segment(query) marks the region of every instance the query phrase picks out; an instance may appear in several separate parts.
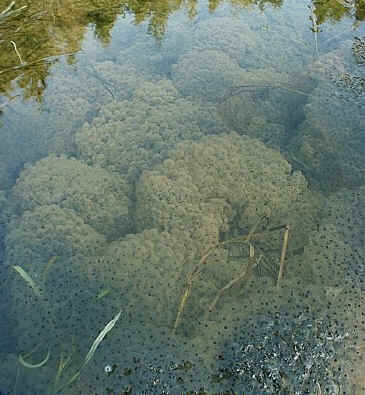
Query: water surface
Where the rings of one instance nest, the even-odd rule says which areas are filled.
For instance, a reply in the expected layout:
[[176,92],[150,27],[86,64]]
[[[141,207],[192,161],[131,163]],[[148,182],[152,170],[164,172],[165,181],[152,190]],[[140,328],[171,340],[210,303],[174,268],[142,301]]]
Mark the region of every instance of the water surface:
[[1,361],[0,392],[7,394],[215,394],[364,394],[364,281],[365,169],[364,165],[365,33],[362,2],[305,3],[293,0],[283,2],[172,2],[79,3],[38,6],[32,3],[0,6],[1,83],[0,146],[1,321]]

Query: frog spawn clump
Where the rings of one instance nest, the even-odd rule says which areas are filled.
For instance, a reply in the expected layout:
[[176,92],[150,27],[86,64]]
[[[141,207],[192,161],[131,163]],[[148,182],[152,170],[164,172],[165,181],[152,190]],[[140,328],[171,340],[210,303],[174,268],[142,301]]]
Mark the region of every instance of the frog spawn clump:
[[[313,213],[306,210],[313,196],[308,192],[305,180],[299,173],[292,173],[289,165],[281,156],[254,139],[232,135],[211,138],[201,142],[180,145],[162,165],[143,175],[137,187],[137,203],[136,228],[140,230],[138,234],[126,236],[102,248],[95,258],[78,260],[71,277],[58,275],[62,266],[49,271],[49,283],[54,282],[56,293],[62,281],[64,289],[75,289],[69,300],[57,300],[58,308],[73,311],[71,315],[64,314],[57,336],[75,333],[81,324],[101,328],[122,307],[123,315],[88,367],[93,375],[82,375],[74,387],[75,391],[87,388],[102,395],[108,389],[128,391],[131,387],[140,393],[174,393],[176,388],[198,392],[202,387],[207,391],[233,386],[229,381],[214,382],[214,377],[222,375],[215,363],[218,355],[228,355],[233,343],[240,343],[238,351],[226,359],[232,367],[236,363],[244,371],[247,367],[239,364],[240,354],[251,343],[249,333],[262,343],[260,327],[264,325],[260,317],[267,315],[267,320],[275,320],[278,316],[268,311],[283,313],[287,306],[291,313],[284,331],[291,344],[311,333],[310,320],[314,323],[329,317],[335,317],[335,310],[325,305],[332,300],[329,292],[309,304],[322,303],[313,316],[308,309],[301,322],[297,314],[307,306],[301,298],[295,296],[296,289],[309,287],[304,281],[298,285],[294,266],[298,257],[294,254],[290,258],[291,267],[285,275],[285,282],[277,297],[272,297],[273,283],[265,276],[255,275],[243,294],[237,289],[222,299],[213,315],[205,316],[207,301],[216,295],[220,287],[225,285],[239,265],[234,266],[225,253],[217,254],[195,288],[181,326],[176,335],[170,335],[171,342],[169,346],[160,340],[168,335],[160,333],[151,336],[151,328],[158,326],[171,329],[188,273],[207,246],[216,243],[222,235],[222,231],[229,232],[230,226],[242,231],[249,231],[261,214],[271,218],[272,224],[285,222],[291,217],[291,224],[306,224],[297,230],[307,236],[313,233]],[[319,352],[327,353],[319,362],[332,361],[331,339],[322,345],[303,342],[298,347],[304,360],[314,364]],[[343,336],[349,331],[353,316],[347,315],[346,328],[341,324],[345,317],[341,314],[335,322],[336,337],[341,336],[340,348],[349,339]],[[270,337],[260,355],[262,361],[273,351],[278,340],[271,324],[262,333]],[[277,255],[282,239],[269,236],[258,244],[263,250],[273,248]],[[79,340],[78,347],[86,353],[97,330],[89,336]],[[333,329],[319,325],[318,342],[332,335]],[[291,241],[294,253],[295,246],[306,247],[305,239],[294,234]],[[287,347],[282,359],[289,365],[297,355]],[[265,377],[267,387],[285,385],[274,380],[271,370]],[[106,375],[102,368],[107,364],[118,365],[112,375]],[[320,372],[314,377],[322,388],[327,382]],[[276,302],[285,292],[293,292],[293,297]],[[90,282],[85,293],[82,284],[84,273]],[[233,213],[238,213],[240,201],[245,212],[239,219]],[[298,385],[284,364],[292,386]],[[262,185],[267,185],[263,197],[252,197],[262,191]],[[185,366],[194,365],[188,372],[173,367]],[[241,320],[243,316],[250,319],[248,330]],[[194,345],[190,345],[185,335],[194,336]],[[342,303],[354,303],[348,294]],[[297,329],[304,322],[306,333]],[[108,285],[107,293],[102,293],[104,284]],[[212,365],[203,368],[202,360]],[[122,370],[122,366],[130,367],[131,372]],[[190,196],[179,204],[181,196]],[[351,346],[354,350],[358,345],[352,342]],[[273,370],[280,363],[276,359]],[[36,337],[31,345],[39,343]],[[209,199],[211,194],[220,198]],[[79,267],[82,275],[76,276]],[[169,356],[163,354],[169,348]]]

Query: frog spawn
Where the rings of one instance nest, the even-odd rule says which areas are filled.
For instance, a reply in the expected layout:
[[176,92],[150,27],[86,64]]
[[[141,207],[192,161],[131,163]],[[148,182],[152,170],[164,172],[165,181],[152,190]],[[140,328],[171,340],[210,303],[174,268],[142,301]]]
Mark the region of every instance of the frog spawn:
[[[66,390],[73,394],[82,394],[86,391],[97,394],[134,392],[144,394],[213,393],[223,391],[260,391],[267,394],[284,393],[289,387],[299,394],[318,391],[319,385],[323,393],[350,394],[356,372],[353,367],[360,366],[363,334],[362,305],[363,298],[359,284],[361,259],[353,261],[350,253],[356,249],[361,257],[361,236],[353,232],[365,223],[358,211],[362,211],[362,189],[356,193],[334,196],[325,208],[317,232],[308,224],[309,242],[299,241],[300,251],[293,249],[288,257],[287,268],[282,285],[277,290],[272,276],[258,270],[244,289],[233,289],[223,297],[214,312],[205,316],[206,301],[215,296],[219,287],[211,280],[234,270],[234,263],[227,259],[227,254],[217,254],[192,296],[183,321],[175,335],[171,328],[189,269],[183,262],[194,262],[194,254],[201,254],[200,245],[188,240],[182,229],[175,227],[172,232],[146,228],[162,224],[165,217],[147,217],[149,200],[145,199],[138,216],[141,232],[111,243],[95,257],[71,257],[76,265],[56,265],[47,275],[47,297],[57,309],[57,325],[50,332],[42,323],[47,313],[23,283],[14,281],[14,293],[19,292],[18,299],[24,313],[30,304],[40,311],[24,317],[28,327],[23,326],[26,352],[46,337],[53,354],[51,360],[37,372],[27,373],[24,390],[41,394],[54,385],[62,352],[72,356],[72,364],[62,372],[62,380],[67,383],[77,371],[97,334],[121,308],[122,316],[95,354],[88,366],[89,374],[82,373]],[[212,146],[222,152],[225,142],[232,140],[239,146],[239,136],[213,138]],[[72,343],[72,334],[83,333],[85,327],[92,328],[88,336],[78,337],[76,345]],[[208,141],[202,150],[193,147],[207,162],[209,157]],[[28,359],[32,361],[42,360],[47,350],[43,348]],[[276,239],[268,239],[261,247],[280,246]],[[208,243],[215,234],[208,226],[209,233],[202,235]],[[166,163],[167,170],[173,173],[173,160]],[[138,197],[148,196],[149,188],[144,188]],[[224,170],[224,158],[214,166]],[[112,374],[105,374],[105,365],[112,366]],[[265,148],[255,141],[241,139],[260,146],[263,153]],[[157,170],[150,179],[159,180]],[[182,145],[181,150],[189,151],[187,145]],[[298,190],[306,190],[304,182]],[[171,199],[173,189],[166,192]],[[204,191],[212,187],[206,183]],[[208,218],[198,211],[200,218]],[[224,225],[231,222],[222,219]],[[331,227],[336,231],[328,232]],[[147,176],[143,181],[147,185]]]

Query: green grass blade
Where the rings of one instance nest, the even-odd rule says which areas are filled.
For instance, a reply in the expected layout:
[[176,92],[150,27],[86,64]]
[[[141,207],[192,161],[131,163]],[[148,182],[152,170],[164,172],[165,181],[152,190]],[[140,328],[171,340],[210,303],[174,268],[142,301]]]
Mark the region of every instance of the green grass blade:
[[37,296],[40,297],[41,297],[41,292],[33,280],[24,269],[23,269],[19,266],[13,266],[13,268],[23,279],[32,289]]
[[32,364],[25,361],[23,356],[22,355],[22,354],[19,355],[18,360],[20,364],[27,368],[39,368],[43,366],[48,362],[50,355],[50,351],[48,350],[46,357],[40,362],[36,364]]
[[119,311],[119,312],[105,327],[99,334],[93,343],[90,349],[85,358],[84,362],[84,366],[91,360],[97,348],[106,335],[114,326],[120,317],[121,313],[121,311]]

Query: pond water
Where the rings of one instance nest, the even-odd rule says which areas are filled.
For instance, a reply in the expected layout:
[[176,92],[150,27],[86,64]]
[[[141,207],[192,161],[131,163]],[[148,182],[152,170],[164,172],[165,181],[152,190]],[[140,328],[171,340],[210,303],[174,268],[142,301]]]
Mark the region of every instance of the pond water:
[[365,115],[365,9],[363,1],[304,2],[295,0],[259,2],[223,1],[92,3],[86,1],[34,7],[31,3],[5,3],[0,7],[1,83],[0,122],[0,268],[1,284],[0,395],[76,394],[332,394],[365,394]]

